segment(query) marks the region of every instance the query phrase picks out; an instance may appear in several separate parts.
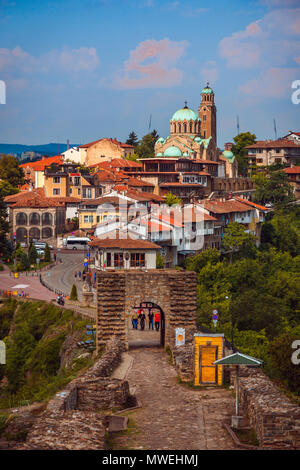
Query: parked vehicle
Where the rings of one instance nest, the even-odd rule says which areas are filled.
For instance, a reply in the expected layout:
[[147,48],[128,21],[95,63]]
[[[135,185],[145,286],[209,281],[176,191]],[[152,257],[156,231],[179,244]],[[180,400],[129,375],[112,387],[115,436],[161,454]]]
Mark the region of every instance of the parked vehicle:
[[63,247],[67,249],[71,249],[75,250],[79,249],[83,250],[88,248],[88,244],[90,241],[91,240],[87,237],[81,237],[69,236],[63,240]]
[[[44,250],[46,247],[46,243],[44,242],[40,242],[38,241],[33,243],[36,248],[36,249],[40,249]],[[51,245],[48,246],[50,247],[48,248],[53,249],[53,246]]]

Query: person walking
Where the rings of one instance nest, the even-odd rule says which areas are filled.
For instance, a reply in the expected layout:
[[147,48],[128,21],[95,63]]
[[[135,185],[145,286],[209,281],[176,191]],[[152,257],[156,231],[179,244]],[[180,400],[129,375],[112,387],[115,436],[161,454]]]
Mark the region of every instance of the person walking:
[[133,329],[137,329],[138,325],[138,316],[136,311],[135,310],[132,316],[132,323]]
[[144,312],[143,310],[140,316],[140,322],[141,330],[144,330],[145,326],[145,319],[146,317]]
[[159,331],[160,323],[160,312],[156,312],[154,317],[155,323],[155,327],[156,331]]
[[149,331],[152,327],[152,331],[154,328],[153,323],[154,315],[151,309],[148,314],[149,324]]
[[76,270],[74,274],[75,280],[77,279],[77,272]]

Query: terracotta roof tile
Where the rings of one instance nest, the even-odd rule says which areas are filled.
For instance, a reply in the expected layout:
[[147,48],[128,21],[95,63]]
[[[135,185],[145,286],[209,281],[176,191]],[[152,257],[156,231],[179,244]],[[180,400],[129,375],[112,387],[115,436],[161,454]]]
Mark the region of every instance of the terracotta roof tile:
[[129,238],[122,239],[116,238],[108,239],[100,239],[96,238],[88,244],[93,247],[106,248],[130,249],[151,250],[156,249],[154,250],[162,249],[159,245],[153,243],[147,240],[143,240],[139,239],[134,240]]

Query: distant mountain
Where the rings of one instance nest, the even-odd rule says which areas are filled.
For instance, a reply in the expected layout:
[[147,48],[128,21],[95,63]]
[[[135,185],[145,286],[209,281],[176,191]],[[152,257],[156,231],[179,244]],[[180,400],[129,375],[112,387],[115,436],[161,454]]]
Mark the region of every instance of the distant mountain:
[[[20,156],[22,152],[29,151],[33,151],[45,155],[52,156],[57,155],[67,150],[67,144],[63,143],[53,143],[38,145],[32,145],[12,144],[8,144],[0,143],[0,153],[8,154],[12,154]],[[79,144],[69,144],[70,147],[76,146]]]

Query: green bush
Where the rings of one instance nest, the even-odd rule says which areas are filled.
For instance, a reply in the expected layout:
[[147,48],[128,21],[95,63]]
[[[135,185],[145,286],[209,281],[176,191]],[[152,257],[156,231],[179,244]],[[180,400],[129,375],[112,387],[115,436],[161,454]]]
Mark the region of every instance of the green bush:
[[77,289],[76,285],[74,284],[73,283],[70,296],[70,300],[75,301],[77,301],[78,300]]

